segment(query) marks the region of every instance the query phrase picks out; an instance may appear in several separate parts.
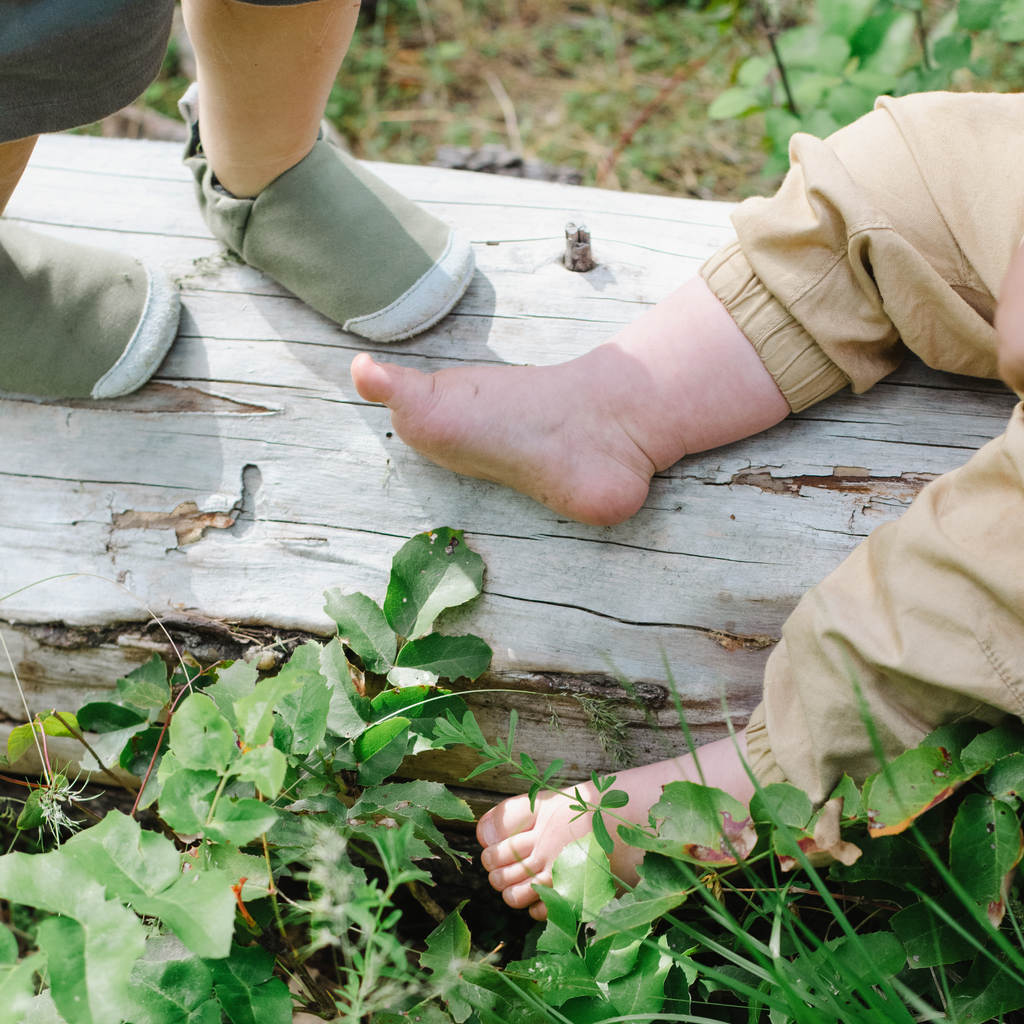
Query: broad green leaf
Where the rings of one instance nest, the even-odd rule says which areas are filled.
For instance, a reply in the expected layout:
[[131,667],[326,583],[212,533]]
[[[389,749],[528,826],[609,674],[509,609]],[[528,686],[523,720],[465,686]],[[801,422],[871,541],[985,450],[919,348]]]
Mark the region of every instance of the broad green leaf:
[[828,112],[838,125],[843,126],[851,123],[872,110],[878,94],[873,90],[864,89],[851,83],[843,83],[829,90],[826,102]]
[[430,685],[385,690],[373,699],[372,706],[374,720],[381,720],[400,712],[403,716],[412,720],[444,718],[450,710],[459,721],[469,711],[463,699],[447,690],[439,690]]
[[160,815],[171,828],[182,834],[197,834],[203,832],[215,789],[219,781],[217,773],[213,771],[196,771],[180,767],[164,781],[160,799]]
[[251,747],[261,746],[269,739],[273,724],[273,712],[281,699],[301,686],[301,681],[293,676],[279,676],[259,682],[250,694],[234,702],[237,730],[246,744]]
[[367,671],[385,675],[394,664],[397,648],[397,639],[382,610],[372,599],[361,593],[342,595],[340,588],[334,587],[324,591],[326,602],[323,610],[338,624],[339,636],[359,657]]
[[[655,847],[646,847],[665,854],[711,863],[730,864],[735,862],[737,855],[743,859],[752,849],[757,839],[746,807],[723,791],[689,782],[674,782],[664,788],[662,799],[650,811],[660,822],[658,836],[662,843]],[[667,841],[671,846],[661,845]]]
[[812,815],[812,803],[805,792],[788,783],[771,783],[764,787],[751,798],[749,810],[751,818],[756,822],[773,825],[779,823],[801,829],[806,827]]
[[753,56],[744,61],[737,74],[737,80],[741,86],[752,88],[760,86],[776,66],[773,58],[769,56]]
[[636,966],[631,973],[608,983],[608,996],[616,1010],[621,1014],[630,1016],[630,1024],[651,1024],[656,1018],[664,1003],[665,993],[665,984],[673,959],[668,949],[666,936],[662,936],[656,942],[645,943],[639,951]]
[[922,746],[905,752],[890,762],[882,772],[870,778],[864,788],[864,800],[868,821],[869,834],[874,837],[896,834],[905,830],[919,816],[951,795],[960,783],[976,773],[965,770],[960,761],[941,747]]
[[922,857],[916,846],[906,836],[894,835],[868,840],[860,844],[863,855],[850,867],[837,862],[831,866],[829,877],[838,881],[857,882],[875,880],[909,889],[920,887],[922,876]]
[[950,837],[950,870],[977,905],[984,910],[995,927],[1001,923],[1011,880],[1009,874],[1024,854],[1024,839],[1015,811],[1005,803],[986,794],[973,793],[966,796],[958,809]]
[[372,726],[359,736],[355,743],[354,752],[358,763],[366,761],[389,744],[398,736],[406,730],[410,722],[408,718],[397,716],[379,724]]
[[26,751],[36,746],[42,733],[39,725],[33,722],[20,725],[12,729],[8,737],[7,750],[8,760],[13,763],[20,759]]
[[1010,803],[1014,807],[1018,798],[1024,796],[1024,754],[1014,753],[998,761],[984,774],[983,781],[986,789],[996,798]]
[[819,20],[827,32],[849,39],[869,16],[876,5],[877,0],[817,0],[815,7]]
[[193,1011],[209,1000],[212,987],[212,973],[209,967],[172,937],[162,936],[148,941],[145,956],[133,964],[130,978],[128,1019],[146,1024],[183,1024]]
[[270,743],[263,746],[250,749],[241,758],[236,766],[241,780],[253,782],[262,794],[269,799],[275,799],[280,792],[283,785],[288,765],[285,755]]
[[323,739],[326,731],[332,691],[332,687],[320,671],[321,645],[311,642],[297,649],[291,660],[282,670],[280,676],[294,678],[300,685],[297,689],[283,697],[278,706],[278,713],[292,731],[291,753],[302,755],[309,754]]
[[[237,885],[245,879],[240,892],[242,899],[247,901],[267,897],[270,887],[270,875],[265,857],[243,853],[230,844],[210,844],[205,852],[210,864],[222,870],[231,886]],[[294,820],[296,815],[288,815]]]
[[213,819],[203,825],[203,831],[207,837],[217,842],[231,843],[237,846],[244,846],[263,833],[268,832],[277,821],[278,813],[270,805],[254,799],[244,798],[238,800],[222,797],[216,808]]
[[210,698],[200,693],[192,693],[180,704],[175,712],[168,730],[170,745],[177,759],[187,768],[199,771],[212,770],[222,774],[236,752],[234,730]]
[[897,76],[904,68],[913,45],[916,26],[914,15],[908,11],[893,10],[869,19],[854,39],[855,50],[862,59],[861,68]]
[[205,688],[204,693],[213,700],[221,714],[226,718],[233,728],[237,728],[234,706],[235,702],[252,694],[258,677],[258,670],[240,659],[229,666],[218,670],[216,683]]
[[370,1024],[409,1024],[412,1020],[420,1024],[452,1024],[453,1018],[432,1001],[424,1001],[402,1012],[379,1011],[373,1015]]
[[844,774],[830,795],[829,799],[843,798],[842,820],[853,819],[860,817],[862,812],[862,805],[860,791],[857,786],[849,776]]
[[957,9],[958,26],[968,31],[980,31],[989,27],[993,19],[997,16],[1002,5],[1002,0],[960,0]]
[[122,699],[139,708],[161,708],[171,700],[171,692],[168,682],[167,669],[159,655],[154,654],[150,661],[134,670],[126,677],[118,680],[116,684],[117,690]]
[[396,633],[409,639],[415,639],[430,631],[437,616],[445,609],[463,604],[477,596],[482,590],[483,561],[465,542],[463,532],[440,528],[416,536],[404,544],[394,556],[384,607],[384,614]]
[[558,1007],[571,998],[602,995],[601,989],[590,974],[583,959],[573,953],[547,953],[525,960],[508,962],[504,968],[504,973],[508,978],[534,984],[547,1005]]
[[581,839],[568,844],[553,862],[553,888],[566,899],[579,919],[586,922],[593,921],[615,893],[615,882],[611,874],[607,859],[591,833]]
[[0,967],[0,1024],[23,1024],[27,1019],[39,997],[35,997],[35,972],[45,972],[46,957],[40,953],[27,958],[15,966]]
[[396,668],[412,668],[430,672],[440,677],[452,680],[464,677],[474,681],[489,667],[493,651],[481,638],[472,635],[456,636],[445,636],[438,633],[432,633],[404,645],[397,656]]
[[148,718],[143,712],[111,702],[100,701],[87,703],[80,708],[77,714],[78,723],[83,730],[99,733],[106,733],[147,722]]
[[650,852],[638,868],[640,881],[633,891],[608,904],[595,922],[595,938],[602,939],[622,931],[630,931],[647,925],[683,903],[694,883],[693,873],[683,869],[677,860]]
[[926,747],[943,748],[947,754],[959,759],[964,749],[982,733],[989,731],[983,723],[975,720],[965,720],[941,726],[931,732],[920,742],[919,746]]
[[241,947],[232,943],[230,957],[213,961],[214,990],[231,1024],[292,1024],[292,1001],[286,986],[280,979],[272,977],[274,956],[259,947]]
[[16,828],[22,831],[37,828],[45,822],[45,816],[41,800],[42,794],[42,789],[35,789],[30,792],[16,821]]
[[[371,756],[357,762],[357,782],[363,787],[376,786],[398,769],[405,757],[408,746],[408,719],[395,718],[375,728],[379,728],[396,723],[403,723],[399,732],[383,746],[378,748]],[[381,737],[374,737],[375,744]],[[359,739],[355,743],[358,748]]]
[[458,971],[462,963],[470,959],[471,945],[470,933],[461,916],[461,912],[467,901],[462,901],[425,940],[426,950],[419,955],[420,965],[437,977],[439,981],[447,975]]
[[[90,745],[102,762],[103,767],[109,768],[118,764],[122,752],[132,737],[149,728],[148,721],[144,720],[136,724],[108,732],[91,741]],[[97,772],[101,767],[89,752],[83,749],[79,757],[79,763],[83,770],[89,772]]]
[[327,720],[327,731],[333,735],[345,738],[353,738],[362,733],[371,717],[370,701],[357,692],[352,682],[350,670],[341,642],[334,640],[325,645],[320,654],[321,672],[333,687],[330,698]]
[[619,934],[602,939],[590,941],[584,953],[588,969],[597,982],[607,982],[630,973],[635,966],[640,947],[645,940],[628,934]]
[[722,92],[710,105],[707,112],[708,118],[712,120],[738,118],[757,111],[762,105],[759,94],[755,89],[742,87],[735,87]]
[[1016,753],[1024,755],[1024,735],[1018,727],[996,727],[982,733],[965,746],[960,756],[966,770],[984,770],[1003,758]]
[[142,829],[140,823],[112,808],[102,821],[70,838],[64,845],[65,854],[106,886],[107,895],[129,900],[141,895],[157,893],[171,885],[180,875],[180,858],[174,843],[162,834]]
[[988,938],[987,932],[978,921],[972,909],[964,905],[954,893],[948,893],[938,899],[921,901],[905,908],[891,918],[891,927],[902,942],[908,955],[908,967],[919,969],[972,959]]
[[1007,963],[1005,954],[994,954],[995,960],[979,952],[966,976],[950,992],[950,1018],[961,1022],[978,1022],[996,1019],[1002,1020],[1004,1015],[1024,1006],[1024,984],[1020,979],[1020,971],[1016,966]]
[[844,38],[822,31],[819,26],[808,24],[784,31],[777,38],[777,45],[782,60],[792,75],[792,69],[804,69],[830,75],[841,75],[851,55],[850,43]]
[[579,926],[579,920],[569,901],[554,889],[544,885],[532,884],[532,888],[539,895],[547,910],[547,918],[545,927],[537,942],[537,950],[555,953],[568,952],[575,948]]
[[939,67],[951,71],[966,67],[971,63],[972,41],[969,35],[963,34],[944,36],[936,41],[933,48],[934,58]]
[[131,903],[139,913],[160,918],[175,934],[188,949],[200,956],[210,958],[225,957],[228,953],[234,928],[235,896],[231,889],[231,881],[225,872],[218,869],[194,870],[178,875],[173,884],[156,894],[136,897]]
[[118,761],[119,766],[139,778],[143,778],[155,753],[157,756],[154,771],[158,769],[160,761],[169,748],[168,731],[161,726],[153,725],[131,736],[122,748]]
[[846,936],[835,939],[800,957],[797,962],[808,966],[815,976],[827,981],[834,987],[847,987],[854,978],[870,984],[877,984],[898,974],[907,963],[907,953],[901,941],[893,932],[880,931],[859,935],[856,942]]
[[996,30],[1000,39],[1007,42],[1019,42],[1024,41],[1024,0],[1003,0],[996,22]]

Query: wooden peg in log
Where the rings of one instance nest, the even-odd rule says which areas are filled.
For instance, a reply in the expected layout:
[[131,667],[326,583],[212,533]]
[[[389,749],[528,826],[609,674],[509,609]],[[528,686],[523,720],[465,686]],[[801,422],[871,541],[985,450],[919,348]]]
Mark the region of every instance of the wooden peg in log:
[[586,272],[595,268],[597,264],[593,257],[591,249],[590,234],[585,225],[578,225],[570,222],[565,225],[566,241],[566,247],[562,262],[568,269],[575,272]]

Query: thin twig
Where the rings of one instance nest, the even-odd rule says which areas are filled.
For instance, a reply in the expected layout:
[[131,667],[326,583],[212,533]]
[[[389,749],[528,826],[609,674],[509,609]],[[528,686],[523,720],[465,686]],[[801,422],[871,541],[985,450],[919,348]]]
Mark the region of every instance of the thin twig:
[[498,77],[492,71],[486,71],[484,77],[502,111],[506,128],[506,133],[513,151],[521,157],[524,153],[523,143],[514,106],[507,92]]
[[665,85],[652,102],[645,107],[630,126],[622,134],[613,150],[600,165],[597,172],[596,181],[599,186],[607,180],[623,151],[632,141],[635,135],[657,111],[671,94],[688,75],[699,70],[707,63],[707,59],[699,59],[690,62],[678,69],[670,81]]

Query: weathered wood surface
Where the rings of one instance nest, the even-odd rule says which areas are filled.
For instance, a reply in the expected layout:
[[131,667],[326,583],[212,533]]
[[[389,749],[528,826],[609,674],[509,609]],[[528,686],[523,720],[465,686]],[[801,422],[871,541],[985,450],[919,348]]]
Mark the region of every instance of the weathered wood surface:
[[[187,613],[254,627],[328,634],[320,592],[332,584],[382,597],[393,552],[412,533],[442,524],[461,528],[486,561],[485,594],[447,628],[481,634],[496,650],[488,685],[526,691],[475,698],[485,727],[499,732],[512,705],[520,710],[523,747],[541,755],[555,750],[582,774],[615,764],[600,748],[573,690],[615,699],[639,760],[653,760],[679,741],[664,680],[667,659],[698,736],[722,734],[721,693],[741,723],[757,703],[767,648],[801,594],[830,571],[876,526],[899,515],[925,480],[962,464],[976,448],[1002,431],[1015,399],[997,383],[941,375],[913,361],[863,397],[843,393],[757,437],[682,461],[657,477],[642,512],[620,527],[578,525],[511,491],[439,469],[392,437],[387,411],[359,400],[347,376],[350,358],[371,346],[317,315],[264,275],[222,257],[195,208],[191,183],[172,144],[60,136],[43,138],[7,215],[50,234],[159,259],[181,282],[184,309],[180,337],[154,382],[136,396],[108,403],[0,400],[0,596],[57,573],[95,574],[29,588],[0,603],[2,630],[33,707],[70,706],[147,657],[160,637],[143,625],[151,617]],[[628,194],[419,167],[376,165],[377,173],[471,237],[480,269],[457,311],[422,337],[378,349],[390,360],[427,370],[468,362],[552,364],[589,350],[684,281],[731,235],[728,204]],[[588,225],[599,266],[588,274],[571,274],[560,263],[567,220]],[[0,656],[0,713],[12,721],[25,719],[7,661]],[[613,682],[612,667],[639,685],[663,739]],[[456,758],[433,755],[427,768],[446,780],[462,772]],[[480,783],[504,791],[516,784],[494,776]],[[186,631],[194,646],[217,639]],[[566,730],[550,731],[554,711]]]

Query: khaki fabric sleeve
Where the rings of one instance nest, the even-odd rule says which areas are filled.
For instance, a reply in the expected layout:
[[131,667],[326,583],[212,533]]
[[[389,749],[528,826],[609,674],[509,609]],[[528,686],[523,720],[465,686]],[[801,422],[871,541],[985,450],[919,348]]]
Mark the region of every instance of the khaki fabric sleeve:
[[862,393],[900,364],[907,346],[936,369],[982,377],[996,377],[996,338],[991,324],[999,283],[1024,231],[1024,95],[930,93],[899,98],[881,97],[874,111],[825,140],[798,133],[791,141],[791,169],[775,197],[745,200],[732,215],[738,238],[705,264],[701,273],[757,350],[794,410],[798,412],[848,384]]
[[1009,716],[1024,717],[1024,406],[1016,406],[1005,434],[983,447],[966,465],[928,484],[901,519],[877,528],[836,571],[805,595],[783,628],[783,639],[769,659],[765,675],[762,733],[756,712],[747,738],[755,771],[764,782],[784,778],[807,791],[816,802],[826,798],[844,771],[859,781],[879,769],[859,707],[854,679],[864,697],[888,759],[911,747],[939,725],[970,718],[998,725]]

